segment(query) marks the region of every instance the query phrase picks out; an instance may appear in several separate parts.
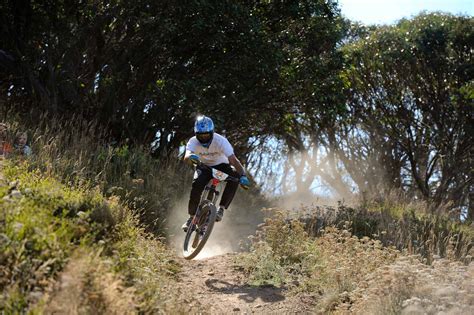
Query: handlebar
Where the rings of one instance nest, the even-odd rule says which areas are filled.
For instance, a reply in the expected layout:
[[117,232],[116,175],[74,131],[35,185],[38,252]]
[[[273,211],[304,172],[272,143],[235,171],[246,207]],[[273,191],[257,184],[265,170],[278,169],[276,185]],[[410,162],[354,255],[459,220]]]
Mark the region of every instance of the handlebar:
[[197,167],[199,167],[210,170],[214,169],[224,173],[228,175],[228,177],[223,181],[228,181],[239,182],[240,180],[239,178],[232,176],[211,166],[206,165],[200,161],[195,161],[199,163],[194,163],[194,161],[191,162]]

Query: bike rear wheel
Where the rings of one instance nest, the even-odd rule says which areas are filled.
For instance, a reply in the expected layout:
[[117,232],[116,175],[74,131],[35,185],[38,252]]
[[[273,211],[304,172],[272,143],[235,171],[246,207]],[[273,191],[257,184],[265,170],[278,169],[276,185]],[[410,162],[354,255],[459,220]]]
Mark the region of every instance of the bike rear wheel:
[[207,213],[208,217],[207,222],[207,226],[203,234],[202,231],[203,225],[199,226],[197,224],[191,223],[186,234],[183,246],[183,254],[184,258],[190,260],[197,256],[202,249],[206,243],[212,231],[215,222],[217,211],[216,207],[212,203],[208,203],[202,206],[202,213]]

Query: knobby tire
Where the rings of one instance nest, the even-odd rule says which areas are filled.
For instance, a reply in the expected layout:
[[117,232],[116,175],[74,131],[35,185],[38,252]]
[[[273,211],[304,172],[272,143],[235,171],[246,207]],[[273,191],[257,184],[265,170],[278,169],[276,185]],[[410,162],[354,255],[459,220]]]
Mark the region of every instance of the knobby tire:
[[[216,207],[212,204],[205,204],[202,210],[206,212],[209,211],[209,221],[206,230],[204,234],[199,241],[195,249],[193,249],[193,243],[195,243],[196,238],[199,238],[199,236],[195,226],[194,227],[192,223],[189,227],[185,237],[183,249],[183,254],[184,258],[189,260],[195,258],[199,253],[202,249],[206,243],[211,233],[216,219],[217,211]],[[208,209],[205,208],[208,207]]]

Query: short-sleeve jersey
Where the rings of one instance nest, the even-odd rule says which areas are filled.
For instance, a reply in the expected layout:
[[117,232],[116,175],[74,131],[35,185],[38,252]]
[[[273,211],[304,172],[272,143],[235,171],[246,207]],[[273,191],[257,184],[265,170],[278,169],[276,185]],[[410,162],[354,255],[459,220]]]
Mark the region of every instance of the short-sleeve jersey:
[[214,133],[212,142],[208,148],[206,148],[199,142],[195,136],[191,138],[188,142],[186,146],[186,150],[198,155],[204,164],[210,166],[214,166],[223,163],[229,163],[228,157],[234,154],[233,148],[228,140],[224,137],[219,134]]

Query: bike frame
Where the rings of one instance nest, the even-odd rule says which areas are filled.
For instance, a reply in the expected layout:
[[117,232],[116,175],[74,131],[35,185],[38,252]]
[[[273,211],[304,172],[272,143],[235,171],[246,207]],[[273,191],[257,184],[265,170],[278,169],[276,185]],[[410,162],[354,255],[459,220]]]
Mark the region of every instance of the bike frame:
[[205,191],[207,191],[207,196],[205,193],[201,198],[201,203],[204,199],[213,203],[215,205],[220,194],[220,191],[216,189],[221,182],[220,180],[216,178],[212,178],[206,186],[204,190]]
[[234,181],[236,182],[240,180],[235,177],[229,175],[223,172],[212,167],[206,166],[203,167],[210,169],[212,173],[212,178],[205,187],[204,192],[208,192],[202,194],[200,204],[205,200],[209,201],[215,205],[220,194],[220,191],[216,189],[221,183],[229,181]]
[[207,167],[213,172],[213,177],[208,183],[205,187],[204,191],[201,196],[201,200],[198,207],[196,214],[193,220],[193,224],[199,224],[198,220],[201,216],[200,212],[204,205],[206,201],[215,205],[216,205],[220,192],[217,188],[219,185],[225,181],[234,181],[238,180],[238,179],[222,172],[211,167]]

